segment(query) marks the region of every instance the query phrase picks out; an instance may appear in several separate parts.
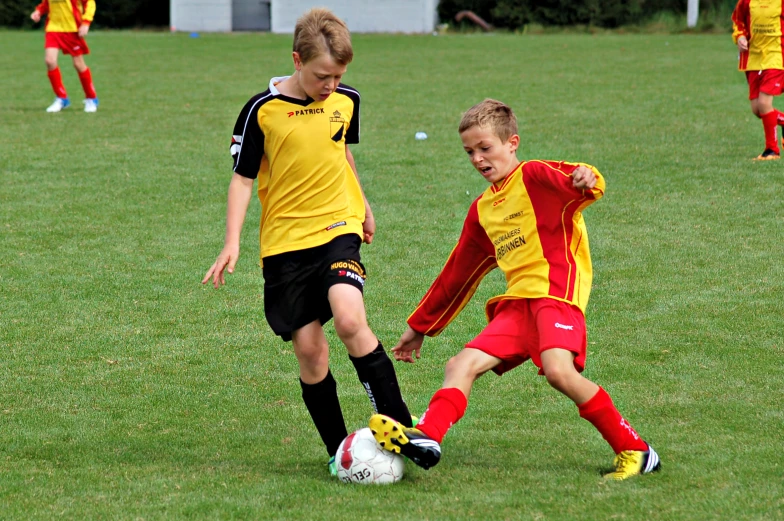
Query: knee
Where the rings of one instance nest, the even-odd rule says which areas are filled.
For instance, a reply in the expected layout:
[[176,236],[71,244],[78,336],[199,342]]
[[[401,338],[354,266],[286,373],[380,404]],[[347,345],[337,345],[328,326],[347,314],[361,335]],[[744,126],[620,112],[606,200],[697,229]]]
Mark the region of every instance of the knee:
[[549,385],[550,385],[557,390],[563,392],[569,388],[569,385],[573,378],[576,372],[573,368],[572,369],[557,365],[544,368],[546,378]]
[[45,58],[45,64],[48,70],[50,71],[56,69],[58,64],[56,58],[46,57]]
[[328,365],[328,347],[327,343],[315,342],[311,344],[300,345],[297,351],[297,357],[301,366],[309,368],[316,368],[324,365]]
[[445,367],[445,376],[448,378],[461,378],[470,377],[474,379],[478,376],[477,371],[470,362],[458,356],[456,356],[449,359]]
[[354,337],[366,326],[365,322],[355,315],[351,314],[347,314],[334,317],[334,324],[336,332],[340,339],[343,341],[349,340]]

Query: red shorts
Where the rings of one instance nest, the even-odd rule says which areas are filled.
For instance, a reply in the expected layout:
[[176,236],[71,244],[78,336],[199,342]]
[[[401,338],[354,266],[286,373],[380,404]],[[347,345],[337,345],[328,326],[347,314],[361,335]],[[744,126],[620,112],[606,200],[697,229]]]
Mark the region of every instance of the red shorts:
[[746,76],[749,87],[749,99],[752,100],[758,98],[760,93],[776,96],[780,95],[784,90],[784,70],[772,69],[767,70],[753,71],[746,71]]
[[475,338],[465,345],[469,348],[476,348],[503,361],[492,370],[500,375],[531,359],[540,370],[538,374],[543,375],[540,355],[543,351],[554,348],[561,348],[575,353],[574,365],[578,372],[583,372],[587,350],[587,340],[585,318],[580,309],[567,303],[547,298],[538,299],[513,299],[501,301],[496,308],[495,315],[486,328]]
[[61,50],[65,54],[76,56],[87,54],[90,52],[85,40],[79,36],[77,32],[45,32],[45,48],[56,48]]

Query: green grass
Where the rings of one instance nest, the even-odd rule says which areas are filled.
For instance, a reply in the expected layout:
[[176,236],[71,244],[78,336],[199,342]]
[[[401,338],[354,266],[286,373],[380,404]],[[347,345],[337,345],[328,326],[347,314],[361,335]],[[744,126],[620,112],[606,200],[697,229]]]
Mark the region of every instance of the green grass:
[[[487,96],[501,99],[514,106],[521,124],[521,158],[580,160],[596,165],[607,176],[608,195],[586,212],[596,275],[588,316],[590,350],[586,375],[606,388],[622,412],[663,457],[664,472],[615,485],[599,478],[613,455],[595,430],[528,365],[499,378],[488,374],[477,383],[466,417],[447,435],[442,464],[427,473],[409,464],[405,480],[390,488],[346,486],[327,477],[325,453],[300,400],[294,352],[271,334],[263,318],[257,235],[258,201],[249,210],[239,268],[220,292],[198,284],[222,246],[226,191],[230,177],[229,139],[238,110],[274,76],[290,73],[290,37],[270,35],[201,35],[98,31],[90,34],[90,64],[101,103],[98,114],[43,112],[53,98],[44,72],[41,32],[0,32],[0,86],[0,510],[0,519],[389,519],[459,520],[472,518],[530,520],[784,520],[781,450],[784,402],[783,328],[784,180],[781,162],[752,163],[763,147],[761,123],[749,111],[745,81],[735,69],[736,52],[728,35],[539,35],[355,36],[356,58],[344,80],[362,92],[363,142],[352,148],[379,226],[375,243],[362,251],[371,278],[366,293],[371,327],[391,347],[410,313],[455,243],[469,202],[486,187],[463,155],[456,130],[462,112]],[[419,364],[398,366],[399,380],[412,411],[420,414],[441,382],[444,363],[484,325],[483,300],[503,290],[501,274],[492,273],[459,319],[439,338],[427,341]],[[363,426],[371,410],[344,351],[330,330],[333,366],[350,429]],[[78,106],[82,93],[67,56],[60,60],[67,89]],[[419,129],[430,134],[426,141],[413,140]]]

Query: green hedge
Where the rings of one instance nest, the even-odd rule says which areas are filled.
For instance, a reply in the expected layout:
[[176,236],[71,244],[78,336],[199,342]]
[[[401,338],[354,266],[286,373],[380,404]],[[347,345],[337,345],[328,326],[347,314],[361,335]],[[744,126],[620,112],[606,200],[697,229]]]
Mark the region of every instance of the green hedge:
[[[685,14],[687,4],[686,0],[487,0],[440,0],[438,10],[441,21],[452,23],[456,14],[463,10],[470,10],[494,26],[512,29],[517,29],[530,22],[549,26],[588,25],[609,28],[632,24],[641,23],[662,12]],[[700,11],[730,11],[736,2],[732,0],[700,0]]]
[[[96,15],[93,23],[96,28],[121,28],[153,26],[169,27],[169,2],[165,0],[96,0]],[[29,17],[38,3],[34,0],[28,3],[17,0],[0,0],[0,26],[29,28],[34,26]]]

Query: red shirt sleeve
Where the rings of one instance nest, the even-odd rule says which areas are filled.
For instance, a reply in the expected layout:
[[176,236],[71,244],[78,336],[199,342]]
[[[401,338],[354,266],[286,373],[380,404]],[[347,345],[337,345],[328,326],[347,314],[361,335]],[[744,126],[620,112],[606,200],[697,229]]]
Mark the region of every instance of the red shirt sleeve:
[[472,204],[465,220],[461,235],[440,273],[407,321],[408,325],[417,332],[430,336],[437,336],[459,314],[474,294],[479,284],[486,274],[497,266],[493,245],[479,222],[476,199]]
[[[523,175],[526,183],[531,181],[549,189],[563,203],[567,203],[579,198],[586,198],[591,203],[603,196],[605,188],[605,180],[596,168],[586,164],[551,161],[536,161],[528,161],[523,168]],[[591,169],[596,176],[597,180],[596,186],[592,189],[578,189],[573,186],[572,174],[580,165]]]
[[34,9],[36,10],[42,15],[47,15],[49,11],[49,7],[48,0],[44,0]]

